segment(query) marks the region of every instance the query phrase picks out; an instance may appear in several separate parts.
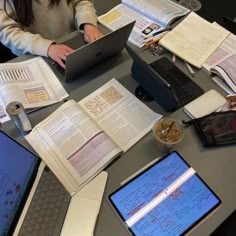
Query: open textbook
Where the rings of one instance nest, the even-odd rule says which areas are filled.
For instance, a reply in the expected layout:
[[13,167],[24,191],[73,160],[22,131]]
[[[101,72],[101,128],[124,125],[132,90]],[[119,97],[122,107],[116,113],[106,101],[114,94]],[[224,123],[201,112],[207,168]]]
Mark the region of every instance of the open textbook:
[[[232,90],[235,94],[236,92],[236,66],[235,68],[236,62],[236,52],[231,54],[230,54],[226,57],[222,59],[216,64],[210,68],[210,72],[218,76],[218,77],[213,80],[215,82],[221,87],[227,92],[227,90],[222,87],[225,82],[225,88],[229,87],[228,88],[229,92],[227,93],[231,94],[230,90]],[[219,81],[219,83],[218,84],[215,80],[219,80],[218,81],[222,80],[221,84],[223,85],[221,86]]]
[[228,94],[228,95],[235,94],[235,93],[229,86],[225,81],[224,79],[219,77],[220,76],[213,76],[212,79],[212,81],[216,84]]
[[[230,94],[236,93],[236,79],[235,75],[236,71],[235,66],[236,42],[236,35],[230,33],[228,36],[215,51],[214,51],[203,65],[203,69],[209,74],[213,73],[213,75],[212,80],[227,93]],[[214,22],[213,24],[217,25],[219,28],[223,28],[221,26]]]
[[113,79],[100,88],[77,103],[76,101],[70,100],[63,104],[47,118],[34,127],[30,134],[26,135],[27,140],[70,193],[72,195],[80,189],[109,163],[122,152],[125,152],[150,131],[155,121],[161,118],[161,115],[154,112],[140,101],[116,80]]
[[[226,39],[220,44],[218,48],[214,51],[203,65],[203,69],[207,72],[210,72],[210,69],[220,62],[221,60],[225,58],[229,55],[233,53],[236,53],[236,35],[230,33]],[[213,24],[221,28],[223,27],[221,26],[215,22],[211,23]]]
[[40,57],[35,57],[35,58],[20,62],[4,63],[0,64],[0,120],[2,123],[10,119],[5,112],[5,108],[9,102],[16,101],[21,102],[25,109],[46,106],[60,101],[69,95],[68,94],[59,81],[56,76],[52,71],[45,61]]
[[121,3],[109,11],[105,14],[98,17],[99,22],[111,30],[115,30],[121,27],[129,22],[136,21],[136,23],[133,29],[129,38],[129,42],[133,44],[138,47],[142,47],[146,43],[152,39],[160,32],[164,29],[174,20],[181,16],[186,15],[189,11],[188,9],[170,0],[122,0]]
[[173,53],[185,61],[198,68],[201,68],[208,58],[219,46],[225,39],[230,33],[225,29],[211,23],[201,17],[192,11],[191,13],[172,30],[159,40],[159,44]]

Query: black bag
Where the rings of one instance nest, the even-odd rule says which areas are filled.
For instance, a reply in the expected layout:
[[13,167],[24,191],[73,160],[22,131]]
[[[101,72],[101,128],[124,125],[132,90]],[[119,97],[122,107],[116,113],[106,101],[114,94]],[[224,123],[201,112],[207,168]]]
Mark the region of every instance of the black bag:
[[191,120],[188,124],[193,124],[197,133],[205,147],[209,147],[225,145],[232,144],[236,143],[236,111],[228,111],[224,112],[215,112],[205,116],[195,119]]

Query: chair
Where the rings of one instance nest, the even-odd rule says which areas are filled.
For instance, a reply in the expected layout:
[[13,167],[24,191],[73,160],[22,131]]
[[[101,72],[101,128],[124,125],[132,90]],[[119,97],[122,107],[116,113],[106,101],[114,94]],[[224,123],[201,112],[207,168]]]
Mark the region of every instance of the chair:
[[224,27],[230,31],[234,34],[236,34],[236,17],[231,17],[223,16],[224,26]]
[[12,52],[1,43],[0,44],[0,56],[1,54],[0,59],[0,63],[3,63],[12,59],[16,57]]

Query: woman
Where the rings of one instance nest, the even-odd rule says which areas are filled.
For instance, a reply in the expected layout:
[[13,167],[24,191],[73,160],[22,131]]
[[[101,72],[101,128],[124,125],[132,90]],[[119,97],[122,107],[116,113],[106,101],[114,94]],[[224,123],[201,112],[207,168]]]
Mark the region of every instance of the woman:
[[14,54],[18,56],[29,53],[34,55],[47,56],[51,58],[64,68],[66,64],[62,63],[65,59],[67,54],[74,50],[64,44],[55,44],[54,41],[77,29],[84,31],[84,38],[87,43],[91,42],[101,37],[102,33],[97,28],[97,18],[95,8],[90,0],[0,0],[0,40],[2,44],[11,49]]

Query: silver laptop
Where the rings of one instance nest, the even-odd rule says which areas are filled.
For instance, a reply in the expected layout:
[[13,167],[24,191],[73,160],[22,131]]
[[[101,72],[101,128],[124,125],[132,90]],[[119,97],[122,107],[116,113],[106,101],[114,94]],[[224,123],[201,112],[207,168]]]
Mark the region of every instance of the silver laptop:
[[66,67],[65,72],[57,64],[57,69],[63,74],[62,79],[66,82],[78,78],[79,75],[85,72],[89,69],[117,54],[119,54],[123,50],[131,32],[135,22],[132,22],[120,28],[105,35],[101,38],[89,44],[85,44],[82,33],[69,40],[64,42],[63,43],[76,50],[67,56],[65,61]]
[[0,235],[37,235],[52,236],[75,235],[92,236],[100,206],[107,178],[107,172],[102,172],[75,195],[72,198],[50,170],[46,168],[44,164],[38,157],[0,130],[0,144],[1,148],[0,169],[0,202],[1,206],[0,217]]

